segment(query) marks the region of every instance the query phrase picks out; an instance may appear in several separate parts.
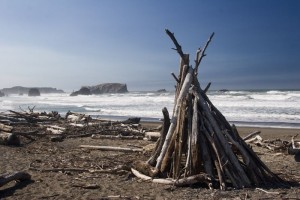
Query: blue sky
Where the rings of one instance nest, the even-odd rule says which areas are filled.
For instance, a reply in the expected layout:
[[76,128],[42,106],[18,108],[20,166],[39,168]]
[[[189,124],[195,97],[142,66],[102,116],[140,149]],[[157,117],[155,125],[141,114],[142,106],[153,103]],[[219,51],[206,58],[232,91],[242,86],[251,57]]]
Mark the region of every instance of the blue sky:
[[250,1],[232,0],[192,0],[188,1],[170,0],[65,0],[0,0],[0,67],[1,71],[0,88],[16,86],[50,86],[70,91],[79,89],[83,85],[92,85],[108,82],[116,82],[127,83],[129,91],[141,90],[174,89],[175,82],[171,76],[171,72],[177,74],[179,58],[177,53],[171,49],[174,45],[163,30],[167,28],[174,32],[185,53],[189,53],[192,60],[195,56],[196,49],[203,46],[212,32],[216,32],[213,40],[207,50],[207,54],[200,66],[199,73],[199,79],[202,85],[212,82],[212,89],[300,89],[300,0],[254,0]]

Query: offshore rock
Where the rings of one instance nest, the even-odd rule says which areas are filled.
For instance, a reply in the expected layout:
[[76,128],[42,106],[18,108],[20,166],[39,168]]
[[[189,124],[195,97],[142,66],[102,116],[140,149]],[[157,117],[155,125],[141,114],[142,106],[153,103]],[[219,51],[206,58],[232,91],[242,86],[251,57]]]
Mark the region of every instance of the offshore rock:
[[78,91],[74,92],[69,96],[86,95],[96,94],[113,93],[126,93],[128,92],[126,84],[116,83],[103,83],[105,84],[101,84],[93,86],[84,86]]
[[82,87],[79,91],[73,92],[69,95],[71,96],[84,95],[91,95],[91,93],[90,89],[86,87]]
[[39,89],[35,88],[31,88],[28,92],[28,96],[40,96],[40,92]]
[[155,92],[161,93],[164,93],[168,91],[165,89],[160,89]]

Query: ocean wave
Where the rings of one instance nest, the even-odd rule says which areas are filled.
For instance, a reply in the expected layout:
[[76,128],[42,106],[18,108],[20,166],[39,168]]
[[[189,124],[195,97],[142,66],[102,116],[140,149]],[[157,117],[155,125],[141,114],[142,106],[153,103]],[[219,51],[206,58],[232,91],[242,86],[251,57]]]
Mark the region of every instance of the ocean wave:
[[85,110],[88,111],[97,112],[101,112],[101,109],[97,108],[88,107],[84,107]]
[[272,101],[280,101],[287,100],[291,97],[287,95],[277,95],[279,94],[273,95],[265,95],[259,94],[255,94],[253,95],[249,95],[249,97],[255,100],[259,100]]
[[[4,97],[0,99],[0,112],[8,110],[17,110],[21,107],[26,110],[29,105],[31,107],[36,106],[34,111],[57,111],[60,113],[65,113],[69,110],[97,116],[135,116],[147,118],[162,118],[162,108],[167,106],[171,117],[174,104],[174,92],[165,93],[147,92],[131,92],[123,94],[109,94],[85,96],[79,96],[71,97],[66,94],[60,95],[44,95],[40,97],[14,96]],[[261,122],[271,122],[300,123],[300,91],[290,91],[271,90],[267,91],[238,91],[218,92],[214,91],[207,93],[213,104],[231,121],[241,121],[250,122],[254,121]]]
[[267,94],[285,94],[288,92],[276,90],[269,90],[271,91],[266,91]]

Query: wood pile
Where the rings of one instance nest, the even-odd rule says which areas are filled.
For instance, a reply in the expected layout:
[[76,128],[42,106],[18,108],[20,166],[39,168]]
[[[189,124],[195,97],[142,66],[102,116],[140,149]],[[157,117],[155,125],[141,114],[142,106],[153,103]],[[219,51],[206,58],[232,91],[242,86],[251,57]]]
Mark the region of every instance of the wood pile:
[[23,110],[19,112],[11,110],[7,113],[0,113],[0,144],[5,145],[13,145],[17,146],[21,144],[21,138],[25,138],[31,142],[41,137],[46,138],[53,142],[60,142],[67,138],[86,137],[90,137],[93,139],[107,139],[138,140],[147,139],[145,137],[146,129],[142,128],[140,124],[140,118],[129,118],[123,121],[113,121],[97,119],[93,119],[88,115],[79,113],[69,112],[63,118],[55,111],[47,113],[45,112],[34,112],[33,108],[28,111]]
[[300,141],[295,140],[295,139],[298,135],[292,136],[291,141],[284,140],[277,138],[278,139],[269,140],[265,140],[261,137],[259,135],[255,135],[257,136],[251,138],[247,138],[247,139],[245,142],[261,147],[268,149],[271,151],[280,152],[284,152],[294,156],[296,162],[300,162]]
[[172,119],[169,119],[169,115],[166,109],[163,110],[164,119],[164,123],[160,139],[157,144],[150,159],[146,163],[137,161],[132,172],[137,176],[143,179],[167,184],[180,185],[187,185],[196,183],[205,185],[210,188],[218,188],[225,191],[227,187],[239,188],[277,185],[282,185],[285,183],[265,165],[251,148],[239,135],[235,125],[231,126],[219,110],[215,107],[206,94],[210,84],[203,90],[198,80],[198,69],[201,61],[205,55],[205,52],[214,35],[212,34],[203,48],[197,50],[194,67],[191,66],[189,60],[189,54],[184,54],[173,33],[166,29],[167,34],[171,39],[175,45],[175,49],[180,56],[180,65],[178,77],[173,72],[172,74],[176,81],[176,87],[175,100]]

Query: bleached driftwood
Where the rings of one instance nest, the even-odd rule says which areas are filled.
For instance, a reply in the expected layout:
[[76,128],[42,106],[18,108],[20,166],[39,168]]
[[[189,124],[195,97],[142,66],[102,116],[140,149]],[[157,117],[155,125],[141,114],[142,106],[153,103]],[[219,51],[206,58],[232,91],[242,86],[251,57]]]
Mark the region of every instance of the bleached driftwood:
[[0,131],[10,132],[14,129],[12,128],[14,127],[10,126],[3,124],[0,123]]
[[262,138],[261,136],[257,135],[255,137],[245,140],[246,143],[253,143],[258,144],[256,143],[262,144],[263,139]]
[[[172,120],[158,157],[150,162],[145,163],[141,162],[135,166],[139,171],[152,177],[166,178],[161,181],[176,184],[173,180],[181,180],[183,176],[185,180],[192,180],[196,182],[207,183],[210,188],[218,188],[225,190],[228,186],[236,188],[240,188],[251,187],[255,185],[266,185],[269,183],[282,185],[283,181],[267,167],[239,135],[235,127],[230,125],[229,123],[219,110],[215,107],[206,94],[208,88],[202,91],[197,75],[200,62],[205,55],[205,51],[214,34],[212,34],[203,49],[197,49],[194,69],[189,63],[189,54],[184,54],[173,33],[167,30],[166,31],[173,42],[180,57],[180,66],[178,78],[176,76],[176,85],[175,100]],[[159,145],[157,145],[153,152],[157,152]],[[141,174],[136,173],[138,177]],[[168,178],[172,178],[170,182]]]
[[170,120],[169,113],[166,107],[165,106],[162,110],[163,116],[163,121],[162,128],[160,134],[160,138],[157,140],[155,150],[152,154],[150,158],[148,159],[147,164],[151,165],[151,166],[156,164],[156,161],[160,153],[166,137],[168,131],[170,126]]
[[145,138],[151,141],[157,141],[157,139],[161,136],[160,133],[161,132],[146,132],[145,134]]
[[96,169],[78,168],[63,167],[59,168],[40,168],[30,167],[29,169],[34,171],[45,172],[76,172],[80,173],[84,172],[91,173],[97,173],[102,174],[100,173],[115,174],[123,174],[128,172],[128,167],[123,165],[119,165],[113,168],[105,169]]
[[73,123],[69,123],[69,125],[77,127],[84,127],[84,124]]
[[294,155],[299,154],[297,157],[297,161],[299,156],[300,159],[300,142],[297,142],[293,139],[295,138],[299,135],[298,134],[294,136],[291,138],[291,146],[292,147],[288,148],[288,152],[290,155]]
[[91,118],[89,115],[87,115],[79,113],[74,113],[69,111],[65,114],[67,115],[65,117],[68,121],[76,123],[81,122],[89,122]]
[[183,85],[182,89],[180,92],[176,102],[174,111],[170,126],[160,154],[158,158],[157,157],[156,170],[159,171],[164,157],[167,151],[167,149],[171,141],[172,136],[176,127],[177,122],[177,118],[179,114],[180,109],[182,104],[181,104],[183,100],[186,96],[191,85],[192,79],[193,70],[190,66]]
[[53,125],[51,126],[47,126],[47,129],[45,129],[53,134],[63,134],[66,129],[66,128]]
[[180,186],[190,185],[199,182],[204,182],[208,184],[210,180],[205,174],[200,174],[192,176],[190,176],[186,178],[177,179],[173,179],[167,178],[169,179],[157,178],[152,178],[149,176],[147,176],[132,168],[131,169],[132,173],[137,177],[143,180],[148,181],[152,181],[153,183],[157,183],[169,185]]
[[243,140],[248,140],[253,137],[254,137],[262,132],[260,131],[256,131],[254,132],[253,132],[244,137],[243,136]]

